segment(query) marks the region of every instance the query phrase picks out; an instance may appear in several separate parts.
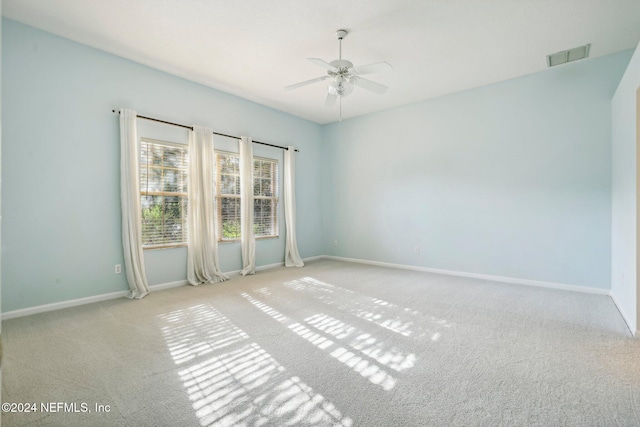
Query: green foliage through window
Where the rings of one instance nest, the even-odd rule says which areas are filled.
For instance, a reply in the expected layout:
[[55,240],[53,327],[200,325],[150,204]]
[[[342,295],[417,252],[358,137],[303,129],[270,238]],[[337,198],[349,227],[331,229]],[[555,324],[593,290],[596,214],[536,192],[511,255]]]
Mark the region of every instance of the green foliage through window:
[[142,234],[143,246],[163,246],[187,243],[187,235],[188,181],[187,177],[188,169],[188,147],[180,145],[143,139],[141,143],[140,160],[140,184],[142,215]]
[[[217,168],[217,193],[218,215],[219,240],[238,240],[241,236],[240,187],[239,154],[223,152],[216,152]],[[253,178],[254,192],[254,232],[256,237],[275,237],[279,235],[278,224],[278,161],[273,159],[254,158]]]

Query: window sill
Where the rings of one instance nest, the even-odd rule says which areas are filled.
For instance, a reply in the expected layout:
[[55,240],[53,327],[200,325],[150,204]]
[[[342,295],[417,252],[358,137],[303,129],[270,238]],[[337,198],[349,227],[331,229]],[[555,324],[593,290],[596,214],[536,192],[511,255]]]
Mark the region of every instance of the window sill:
[[[143,250],[147,251],[148,250],[170,249],[177,248],[187,247],[189,245],[186,243],[179,244],[161,245],[147,246],[143,246]],[[279,235],[274,236],[265,236],[255,237],[255,240],[264,240],[279,239]],[[224,240],[218,240],[218,243],[239,243],[242,239],[226,239]]]
[[[255,237],[255,240],[264,240],[279,239],[279,235],[275,235],[277,236],[265,236]],[[226,239],[222,240],[218,240],[218,243],[238,243],[242,240],[240,239]]]
[[161,245],[146,246],[143,246],[143,250],[152,250],[165,249],[169,249],[187,247],[187,243],[183,243],[179,244]]

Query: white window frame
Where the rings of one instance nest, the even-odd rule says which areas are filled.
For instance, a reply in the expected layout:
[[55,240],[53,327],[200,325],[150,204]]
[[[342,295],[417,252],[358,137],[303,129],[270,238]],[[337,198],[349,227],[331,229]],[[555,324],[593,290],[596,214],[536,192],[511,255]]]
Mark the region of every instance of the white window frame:
[[[146,196],[180,197],[184,203],[182,213],[182,219],[183,241],[157,244],[142,244],[143,250],[159,249],[179,247],[186,247],[188,238],[188,211],[189,207],[188,186],[188,175],[189,147],[183,144],[148,138],[140,138],[139,154],[140,162],[140,189],[141,211],[141,216],[143,223],[141,227],[144,234],[143,202],[142,198]],[[153,144],[183,149],[187,151],[186,170],[186,175],[185,179],[187,184],[187,192],[150,191],[142,186],[142,169],[146,167],[148,172],[149,164],[142,162],[142,143]],[[163,166],[162,169],[169,169]]]
[[[252,161],[267,161],[276,165],[271,178],[272,182],[273,196],[253,196],[253,200],[264,199],[268,199],[273,200],[272,207],[272,230],[274,230],[274,234],[263,236],[256,236],[255,240],[275,239],[279,238],[280,225],[279,227],[280,215],[279,209],[280,189],[279,181],[280,179],[280,163],[278,159],[272,158],[254,156]],[[236,198],[239,202],[241,198],[240,194],[221,194],[221,173],[218,155],[224,155],[228,156],[239,157],[239,153],[221,150],[215,150],[215,161],[216,191],[215,195],[216,201],[216,222],[218,242],[223,243],[240,241],[240,237],[236,238],[224,238],[223,233],[222,202],[222,198]],[[255,163],[251,166],[255,167]],[[238,217],[239,221],[242,218]]]

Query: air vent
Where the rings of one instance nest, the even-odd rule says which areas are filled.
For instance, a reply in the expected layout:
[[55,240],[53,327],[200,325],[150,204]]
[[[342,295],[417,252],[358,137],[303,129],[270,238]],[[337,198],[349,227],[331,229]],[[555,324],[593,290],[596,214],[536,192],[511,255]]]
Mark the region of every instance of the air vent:
[[551,67],[578,60],[584,59],[588,57],[590,48],[590,44],[582,46],[548,55],[547,58],[548,66]]

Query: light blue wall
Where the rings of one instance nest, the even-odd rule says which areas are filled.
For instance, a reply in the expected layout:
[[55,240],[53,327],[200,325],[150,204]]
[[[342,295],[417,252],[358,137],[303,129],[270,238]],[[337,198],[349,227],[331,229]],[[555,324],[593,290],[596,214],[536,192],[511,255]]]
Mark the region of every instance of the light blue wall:
[[612,268],[611,287],[612,293],[633,331],[637,331],[640,324],[640,292],[638,292],[638,236],[637,231],[638,213],[638,175],[637,171],[638,157],[636,129],[638,115],[636,95],[640,85],[640,47],[635,52],[612,100],[612,163],[613,167],[612,182]]
[[[537,74],[321,127],[315,124],[8,20],[2,22],[3,123],[2,188],[2,252],[3,312],[127,289],[124,276],[113,274],[113,264],[122,263],[120,228],[118,119],[110,110],[125,106],[147,114],[180,122],[200,124],[234,135],[247,134],[261,140],[299,147],[297,178],[299,247],[303,257],[327,254],[467,272],[607,288],[611,285],[611,98],[629,60],[631,51],[577,63]],[[145,251],[149,283],[163,283],[185,279],[186,249]],[[140,136],[186,143],[186,134],[176,128],[140,121]],[[259,266],[282,261],[283,238],[256,242]],[[224,271],[240,269],[239,243],[220,245],[221,263]],[[256,146],[256,155],[282,158],[282,151]],[[217,137],[216,148],[236,150],[235,141]]]
[[[325,252],[339,256],[450,270],[609,289],[611,268],[611,98],[631,55],[625,52],[560,67],[524,77],[329,125],[324,128],[324,202]],[[419,256],[413,252],[416,246],[422,248]]]
[[[119,186],[119,117],[110,111],[122,107],[133,108],[140,113],[188,124],[200,124],[231,135],[250,135],[256,139],[281,145],[296,145],[301,151],[297,157],[297,188],[298,240],[301,257],[321,255],[321,165],[318,161],[321,149],[321,127],[308,121],[208,88],[9,20],[4,20],[2,27],[3,152],[2,157],[2,311],[8,311],[128,289],[124,275],[114,275],[114,265],[122,262]],[[151,285],[185,279],[186,249],[145,251],[147,272]],[[284,230],[283,226],[280,239],[257,241],[256,264],[261,265],[284,261]],[[240,269],[240,244],[221,244],[220,255],[222,269],[226,271]],[[141,123],[140,135],[174,139],[175,129],[161,125],[144,127]],[[281,150],[255,147],[255,155],[283,157]],[[232,149],[232,141],[219,137],[215,143]]]

